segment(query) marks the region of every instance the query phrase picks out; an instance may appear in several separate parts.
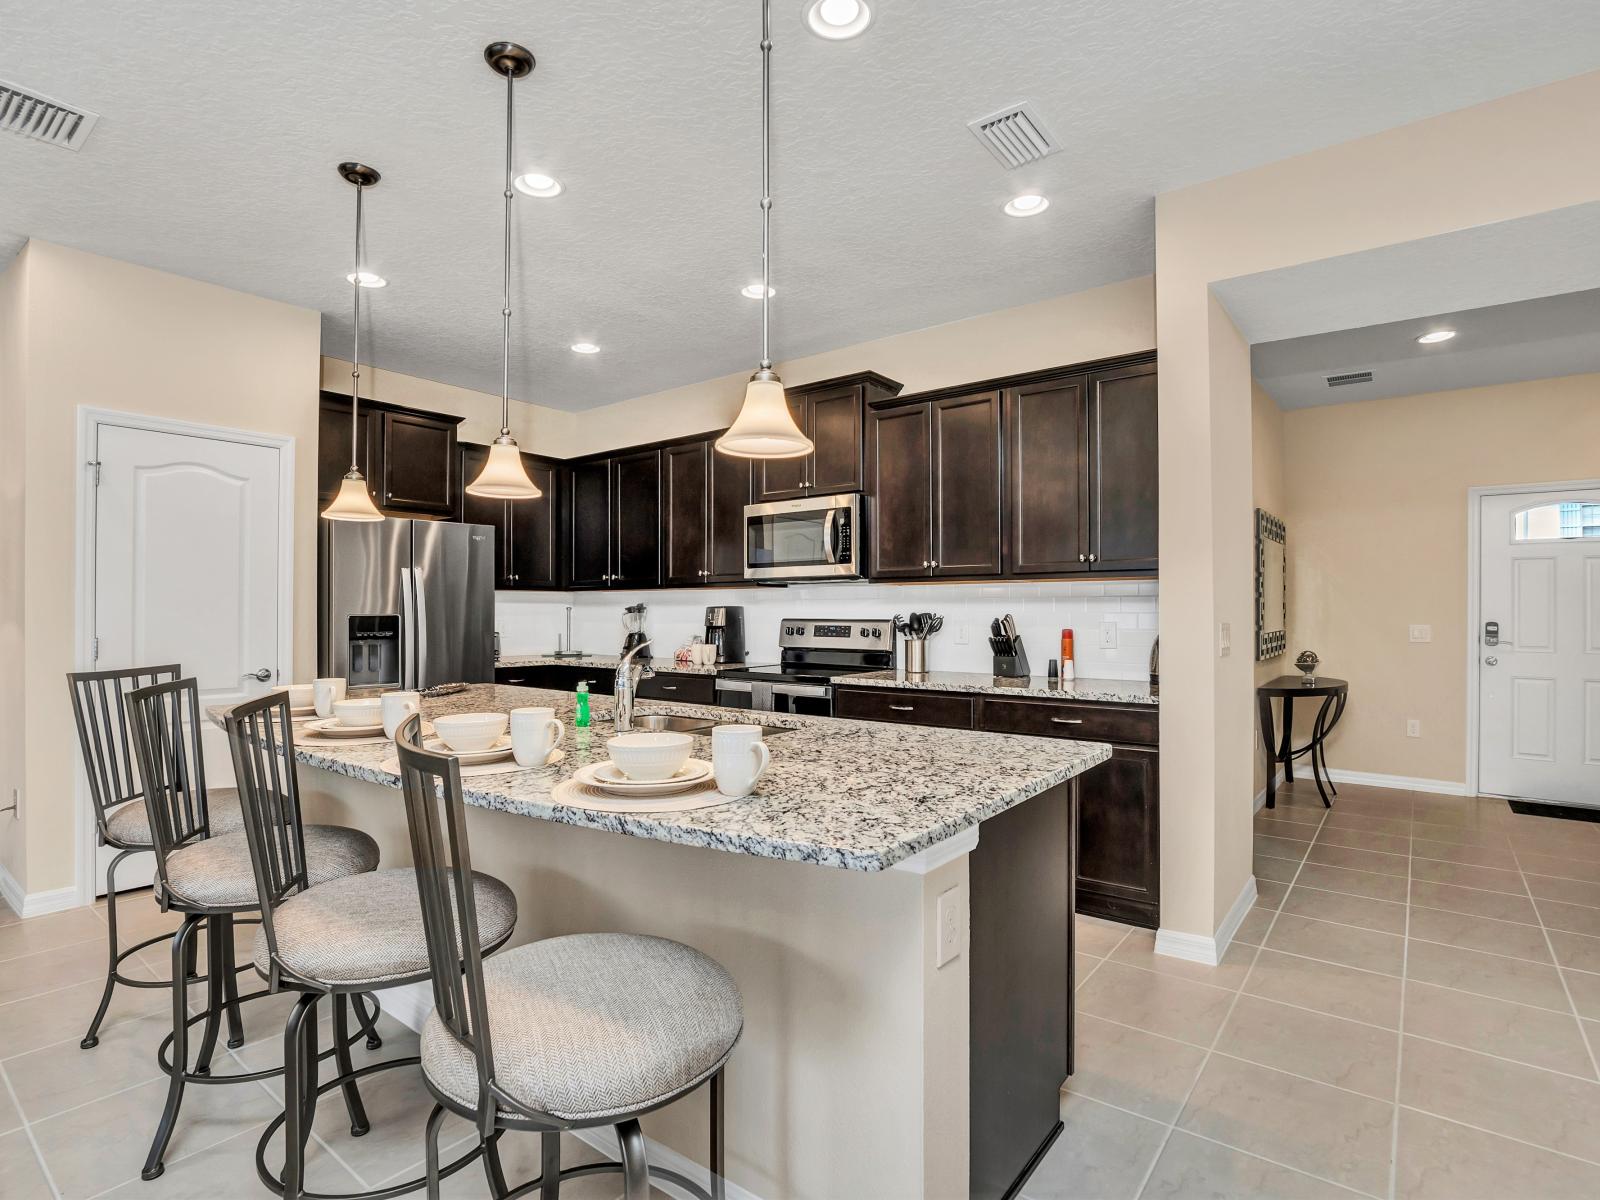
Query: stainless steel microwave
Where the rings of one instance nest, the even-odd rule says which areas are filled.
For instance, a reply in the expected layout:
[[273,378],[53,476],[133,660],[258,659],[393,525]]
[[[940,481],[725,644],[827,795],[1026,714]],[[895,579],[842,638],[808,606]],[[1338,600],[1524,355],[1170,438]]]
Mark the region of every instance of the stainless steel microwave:
[[745,509],[745,578],[752,580],[861,579],[864,575],[866,544],[863,526],[864,498],[859,492],[748,505]]

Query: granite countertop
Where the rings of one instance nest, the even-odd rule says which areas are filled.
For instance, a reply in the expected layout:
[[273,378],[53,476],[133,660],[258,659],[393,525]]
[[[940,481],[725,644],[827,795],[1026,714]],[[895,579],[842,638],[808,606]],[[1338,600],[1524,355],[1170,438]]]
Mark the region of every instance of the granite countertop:
[[[557,657],[553,655],[506,655],[496,661],[495,667],[566,666],[615,670],[620,662],[620,655],[586,655],[579,657]],[[714,675],[726,670],[743,669],[744,663],[721,663],[710,666],[683,665],[667,659],[650,661],[648,665],[657,673],[693,675]]]
[[1096,679],[1081,678],[1063,683],[1036,676],[1025,680],[1010,680],[979,673],[932,671],[909,676],[902,671],[887,670],[837,677],[834,682],[840,686],[920,689],[989,694],[1007,696],[1157,706],[1160,698],[1148,681]]
[[[608,758],[604,743],[612,734],[610,701],[598,696],[590,701],[595,724],[583,731],[571,727],[576,701],[571,693],[480,683],[452,696],[422,701],[424,716],[547,705],[568,725],[564,760],[553,765],[464,780],[465,798],[470,805],[621,834],[742,854],[868,872],[885,870],[1109,759],[1110,747],[1100,743],[764,713],[761,720],[793,731],[769,736],[772,763],[752,796],[719,807],[676,813],[610,813],[552,803],[551,789],[584,765]],[[398,790],[400,778],[379,766],[394,753],[392,744],[353,746],[304,743],[294,749],[298,762]],[[724,720],[748,720],[749,713],[715,707],[643,702],[636,711],[701,715]],[[697,737],[694,756],[710,760],[710,737]],[[219,722],[225,707],[215,707],[208,714]]]

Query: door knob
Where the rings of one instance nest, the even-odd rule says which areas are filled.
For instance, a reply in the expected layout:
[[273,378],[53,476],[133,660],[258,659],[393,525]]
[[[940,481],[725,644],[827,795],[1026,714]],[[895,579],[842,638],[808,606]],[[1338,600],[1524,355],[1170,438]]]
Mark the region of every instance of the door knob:
[[1493,656],[1489,656],[1484,659],[1485,665],[1490,666],[1495,666],[1499,663],[1497,657]]
[[241,677],[245,679],[253,679],[264,683],[270,681],[273,676],[272,668],[264,667],[257,671],[248,673]]

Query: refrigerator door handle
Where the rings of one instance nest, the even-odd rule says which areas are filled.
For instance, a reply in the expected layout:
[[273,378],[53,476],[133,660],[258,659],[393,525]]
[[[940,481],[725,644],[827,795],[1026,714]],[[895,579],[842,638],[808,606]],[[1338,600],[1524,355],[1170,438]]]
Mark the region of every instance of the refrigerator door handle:
[[420,690],[423,685],[423,669],[427,659],[427,629],[426,592],[422,569],[414,567],[412,571],[413,581],[413,604],[415,616],[414,641],[416,647],[414,688]]
[[402,568],[400,574],[402,615],[401,620],[402,627],[401,648],[402,665],[401,674],[401,687],[407,690],[415,690],[417,678],[416,654],[414,648],[416,617],[414,598],[413,572],[411,568]]

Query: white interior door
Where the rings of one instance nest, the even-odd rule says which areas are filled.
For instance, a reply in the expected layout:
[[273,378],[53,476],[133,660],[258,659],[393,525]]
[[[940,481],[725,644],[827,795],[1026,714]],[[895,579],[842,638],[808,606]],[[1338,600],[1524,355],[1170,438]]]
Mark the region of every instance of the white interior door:
[[1490,495],[1479,500],[1480,626],[1476,629],[1479,689],[1479,791],[1486,793],[1569,805],[1600,806],[1600,488]]
[[[93,602],[94,669],[174,664],[198,680],[200,705],[237,703],[274,687],[288,668],[291,647],[281,644],[280,537],[281,448],[213,436],[102,423],[95,427],[95,457],[100,466],[94,495]],[[206,722],[201,735],[208,788],[232,785],[231,758],[223,732]],[[118,872],[119,886],[137,887],[150,883],[153,861],[130,861]],[[112,852],[101,848],[97,888],[104,889],[104,864]]]

